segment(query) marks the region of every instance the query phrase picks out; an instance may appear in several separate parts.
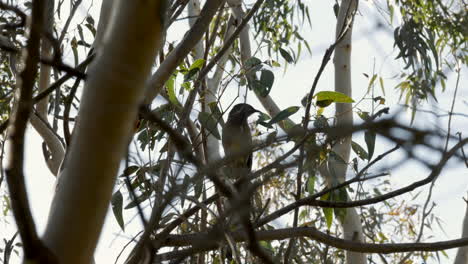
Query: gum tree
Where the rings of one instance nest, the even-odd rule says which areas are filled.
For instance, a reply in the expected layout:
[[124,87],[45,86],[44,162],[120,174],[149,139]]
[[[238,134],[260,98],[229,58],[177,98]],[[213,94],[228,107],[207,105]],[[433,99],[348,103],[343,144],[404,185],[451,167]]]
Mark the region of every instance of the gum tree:
[[[354,87],[352,48],[357,23],[371,18],[356,0],[344,0],[331,3],[327,12],[335,13],[334,38],[319,60],[313,60],[307,73],[310,83],[291,107],[279,107],[284,103],[271,92],[280,76],[308,57],[313,48],[304,33],[319,12],[314,5],[305,1],[264,0],[156,1],[102,1],[99,17],[77,12],[83,6],[97,7],[85,1],[70,1],[35,0],[16,3],[1,2],[2,88],[1,92],[2,140],[6,156],[0,185],[6,179],[9,191],[5,211],[13,214],[21,240],[24,259],[47,263],[91,263],[109,204],[115,219],[123,230],[136,222],[124,216],[127,209],[135,209],[142,226],[124,263],[159,263],[165,260],[177,260],[189,263],[226,263],[230,254],[231,262],[292,263],[410,263],[420,258],[439,260],[445,249],[459,248],[455,263],[466,263],[466,226],[460,239],[426,243],[428,232],[439,220],[429,203],[439,175],[449,162],[465,163],[466,136],[451,129],[462,66],[466,65],[466,12],[462,2],[426,1],[375,1],[370,8],[379,11],[384,22],[378,26],[393,31],[395,60],[401,65],[395,83],[402,100],[412,114],[411,122],[405,122],[398,113],[398,105],[386,105],[385,81],[380,72],[365,74],[369,81],[366,94]],[[254,152],[255,165],[248,188],[236,190],[236,180],[225,177],[223,168],[233,157],[224,157],[220,142],[220,132],[228,111],[235,102],[258,102],[261,113],[253,126],[255,147],[242,152]],[[43,140],[43,158],[51,174],[57,176],[56,191],[45,232],[38,236],[29,208],[24,182],[24,133],[29,122]],[[415,124],[425,102],[447,95],[445,89],[454,91],[447,129],[442,131]],[[404,161],[418,162],[429,169],[429,173],[405,186],[393,186],[391,173],[400,163],[381,166],[384,161],[392,161],[397,153]],[[8,263],[17,235],[5,241],[3,261]],[[430,190],[425,203],[416,205],[417,193],[422,187]],[[187,24],[183,38],[168,41],[181,23]],[[226,220],[249,214],[248,222],[241,225]],[[322,85],[327,71],[333,69],[334,83]],[[433,154],[430,158],[419,153],[420,147]],[[453,87],[445,87],[450,78],[457,79]],[[361,101],[355,94],[365,94]],[[360,101],[372,102],[363,106]],[[430,112],[435,116],[445,113]]]

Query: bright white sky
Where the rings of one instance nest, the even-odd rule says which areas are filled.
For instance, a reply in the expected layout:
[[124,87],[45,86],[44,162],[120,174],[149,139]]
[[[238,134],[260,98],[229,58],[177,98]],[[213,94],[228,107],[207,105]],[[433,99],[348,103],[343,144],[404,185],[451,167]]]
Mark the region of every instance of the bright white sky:
[[[353,98],[357,101],[363,97],[368,87],[368,80],[362,73],[367,73],[370,77],[374,72],[384,77],[385,82],[387,106],[396,112],[399,95],[395,88],[396,82],[392,78],[401,70],[401,64],[394,61],[396,54],[393,48],[392,30],[375,30],[376,21],[382,17],[376,13],[371,1],[361,1],[360,12],[355,20],[352,62],[353,82]],[[300,100],[310,88],[326,48],[333,42],[335,29],[335,19],[332,9],[334,1],[313,1],[315,6],[309,5],[312,22],[312,29],[306,23],[302,29],[302,36],[309,41],[313,53],[311,57],[304,48],[302,60],[295,65],[289,65],[286,73],[281,69],[275,70],[275,82],[270,95],[278,102],[280,109],[295,105],[300,107]],[[451,164],[438,179],[433,195],[433,201],[437,204],[434,213],[443,219],[445,234],[437,230],[434,240],[443,240],[459,238],[461,231],[461,223],[465,210],[465,204],[462,197],[467,197],[468,187],[468,170],[460,165]],[[26,174],[31,206],[40,232],[45,228],[49,205],[54,191],[54,179],[45,166],[41,151],[41,141],[35,132],[30,128],[27,135],[26,166]],[[121,232],[111,212],[107,219],[96,256],[97,263],[113,263],[124,244],[141,228],[139,218],[126,227],[125,233]],[[394,189],[427,176],[428,170],[412,162],[393,170],[391,178]],[[443,93],[438,92],[438,107],[446,111],[450,110],[455,84],[456,75],[450,75],[447,84],[447,90]],[[439,125],[446,130],[448,118],[436,119],[429,115],[419,114],[414,125],[429,128]],[[333,64],[329,63],[318,85],[318,90],[333,90]],[[454,112],[468,113],[468,90],[460,86]],[[168,35],[168,41],[180,40],[187,27],[187,22],[182,19]],[[13,233],[11,217],[0,222],[0,237],[9,239]],[[468,124],[466,118],[453,117],[452,131],[467,132]],[[376,148],[374,157],[392,146],[382,142]],[[126,223],[135,216],[136,211],[128,210],[123,212]],[[89,5],[83,4],[77,15],[82,18],[87,12]],[[249,94],[249,102],[260,110],[261,106],[253,96]],[[461,84],[467,84],[467,68],[462,70]],[[401,120],[408,122],[411,114],[407,112],[401,116]],[[363,135],[356,135],[353,140],[363,143]],[[426,191],[416,201],[422,203],[426,196]],[[420,107],[431,110],[433,102]],[[359,107],[365,110],[368,106],[365,100]],[[92,14],[98,14],[97,8],[91,8]],[[94,6],[99,8],[101,1],[95,1]],[[375,93],[381,95],[381,91],[378,86]],[[19,263],[18,257],[10,263]],[[266,54],[256,56],[265,59]],[[401,153],[395,155],[395,159],[401,157]],[[450,250],[450,255],[453,256],[455,250]],[[300,113],[293,116],[298,120]],[[325,114],[330,116],[331,112]],[[125,259],[125,255],[120,261]]]

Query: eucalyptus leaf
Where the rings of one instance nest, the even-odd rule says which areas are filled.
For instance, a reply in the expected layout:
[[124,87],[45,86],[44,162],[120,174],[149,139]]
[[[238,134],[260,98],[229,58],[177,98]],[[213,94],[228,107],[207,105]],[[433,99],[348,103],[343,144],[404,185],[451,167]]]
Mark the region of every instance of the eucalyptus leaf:
[[[333,192],[332,199],[330,200],[337,202],[347,202],[347,193],[345,188],[341,188]],[[346,216],[346,212],[347,212],[346,208],[334,208],[334,211],[335,217],[340,219],[340,221],[344,222]]]
[[270,92],[274,82],[274,75],[272,71],[265,69],[264,68],[261,72],[261,74],[260,81],[264,89],[260,92],[260,95],[263,97],[267,96]]
[[309,176],[309,179],[308,177],[306,185],[307,187],[307,191],[311,196],[314,193],[315,183],[316,178],[314,174],[313,176]]
[[373,156],[375,148],[376,134],[375,132],[371,131],[366,131],[365,134],[365,141],[367,146],[368,156],[368,160],[371,160]]
[[286,119],[290,116],[297,112],[300,108],[301,107],[296,106],[292,106],[285,109],[280,112],[270,120],[267,124],[271,125],[277,123]]
[[151,191],[146,191],[135,199],[133,200],[124,207],[125,210],[130,209],[136,207],[138,203],[139,204],[151,197]]
[[[333,208],[322,207],[322,211],[323,211],[327,226],[328,229],[330,229],[333,221]],[[320,200],[325,201],[329,201],[331,197],[330,193],[326,193],[326,194],[322,196]]]
[[196,76],[197,74],[200,70],[200,68],[192,68],[194,69],[190,69],[184,76],[184,82],[186,82],[191,81],[196,79]]
[[369,160],[369,154],[357,143],[353,141],[351,142],[351,146],[354,152],[363,160]]
[[214,119],[212,115],[206,112],[200,112],[198,118],[202,126],[206,129],[214,136],[218,139],[221,139],[220,134],[218,130],[217,123],[215,119]]
[[332,103],[353,103],[354,101],[353,99],[343,93],[331,91],[321,91],[314,95],[314,98],[316,98],[316,105],[320,107],[326,107],[330,105]]
[[196,60],[192,63],[192,64],[189,69],[189,71],[195,69],[201,69],[205,61],[204,59],[198,59]]
[[255,91],[255,93],[261,96],[262,97],[266,97],[269,93],[271,90],[274,80],[274,74],[269,70],[264,69],[262,70],[261,71],[261,76],[259,81],[257,78],[257,76],[253,75],[249,78],[248,77],[249,83],[249,88]]
[[125,226],[124,225],[122,209],[123,211],[123,197],[120,191],[116,191],[112,196],[111,201],[111,205],[114,216],[117,222],[123,231],[124,231]]
[[289,63],[293,63],[294,61],[293,57],[289,54],[289,52],[282,48],[279,48],[280,53],[283,58]]
[[166,83],[166,87],[169,99],[169,101],[173,104],[177,106],[180,106],[180,104],[177,98],[175,91],[175,81],[176,75],[173,74]]

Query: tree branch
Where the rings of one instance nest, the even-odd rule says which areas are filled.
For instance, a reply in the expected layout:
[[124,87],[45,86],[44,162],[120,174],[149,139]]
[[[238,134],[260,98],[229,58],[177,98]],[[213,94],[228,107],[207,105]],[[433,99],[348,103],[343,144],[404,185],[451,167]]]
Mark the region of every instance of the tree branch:
[[34,261],[37,263],[57,263],[56,260],[49,250],[44,246],[38,236],[30,209],[26,191],[23,171],[24,161],[24,139],[27,123],[32,110],[32,95],[36,77],[38,70],[40,43],[41,33],[44,21],[44,12],[45,4],[44,0],[35,0],[33,3],[31,19],[30,35],[26,45],[25,60],[25,67],[20,74],[17,84],[19,88],[19,100],[13,114],[13,119],[9,127],[9,133],[10,147],[9,145],[10,158],[5,168],[6,175],[14,217],[19,230],[24,250],[24,262]]

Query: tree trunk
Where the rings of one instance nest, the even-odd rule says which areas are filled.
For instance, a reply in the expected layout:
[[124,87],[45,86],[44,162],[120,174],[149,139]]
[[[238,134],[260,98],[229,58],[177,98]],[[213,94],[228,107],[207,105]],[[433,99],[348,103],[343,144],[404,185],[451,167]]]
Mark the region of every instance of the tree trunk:
[[[454,260],[454,264],[464,264],[468,263],[468,246],[466,246],[458,249],[455,261]],[[468,237],[468,203],[467,201],[467,206],[465,216],[463,223],[462,238]]]
[[[336,47],[334,59],[335,73],[335,91],[348,95],[350,98],[352,95],[351,63],[352,29],[353,24],[351,20],[358,5],[358,0],[342,0],[337,18],[336,35],[336,40],[342,39]],[[345,162],[334,158],[330,158],[328,166],[330,175],[333,179],[327,183],[332,184],[345,181],[350,154],[351,146],[351,135],[340,140],[333,148],[333,151],[342,158]],[[360,218],[355,208],[348,208],[346,211],[346,216],[342,224],[344,239],[353,240],[364,242],[363,233]],[[353,119],[352,104],[338,103],[336,106],[336,125],[353,125]],[[348,264],[366,264],[366,254],[346,251],[346,260]]]
[[46,244],[56,255],[61,263],[90,263],[100,234],[109,203],[119,165],[126,152],[139,104],[143,98],[145,84],[155,57],[162,44],[163,34],[163,15],[165,11],[164,1],[128,1],[122,0],[114,3],[114,14],[109,22],[102,49],[90,67],[83,93],[79,115],[81,120],[76,126],[74,136],[63,172],[60,177],[43,239]]

